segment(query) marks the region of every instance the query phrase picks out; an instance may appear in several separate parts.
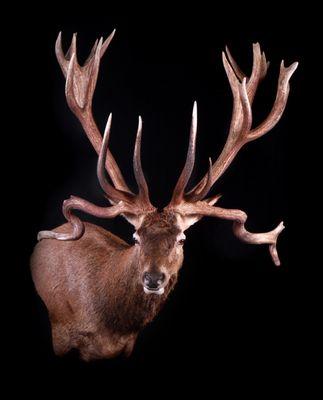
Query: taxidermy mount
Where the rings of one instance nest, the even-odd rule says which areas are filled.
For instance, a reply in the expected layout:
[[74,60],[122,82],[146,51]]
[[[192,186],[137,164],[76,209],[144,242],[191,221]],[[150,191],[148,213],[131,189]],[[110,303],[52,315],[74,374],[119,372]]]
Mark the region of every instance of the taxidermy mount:
[[[63,53],[60,32],[56,42],[56,55],[66,81],[65,92],[68,105],[82,125],[87,136],[98,155],[97,174],[99,182],[110,205],[105,207],[97,206],[81,198],[73,196],[63,202],[63,214],[68,222],[50,231],[40,231],[31,260],[32,277],[37,291],[47,307],[51,324],[54,352],[60,356],[72,349],[77,349],[84,360],[115,357],[120,354],[131,355],[139,331],[156,316],[176,283],[178,274],[183,262],[183,247],[186,230],[205,216],[233,221],[233,234],[246,243],[268,245],[271,258],[276,266],[280,265],[277,249],[277,238],[284,228],[283,221],[273,230],[263,233],[250,233],[245,227],[247,216],[244,211],[214,206],[221,196],[206,197],[211,188],[230,165],[241,148],[247,143],[264,135],[275,126],[283,114],[289,94],[289,81],[297,66],[296,62],[286,68],[281,62],[276,98],[269,114],[258,126],[252,127],[252,105],[258,85],[265,77],[269,64],[258,43],[253,45],[253,64],[250,78],[243,73],[227,48],[222,57],[224,68],[231,88],[233,99],[232,118],[227,140],[221,153],[214,163],[209,158],[209,169],[203,178],[191,190],[185,191],[194,165],[197,127],[197,104],[194,102],[186,162],[176,184],[169,204],[160,211],[150,203],[149,192],[142,168],[140,153],[143,121],[139,118],[133,158],[133,169],[139,192],[135,194],[129,189],[115,160],[109,149],[109,140],[112,122],[112,114],[108,118],[104,134],[100,133],[92,113],[92,100],[97,80],[101,58],[106,51],[114,35],[115,30],[107,39],[96,41],[89,56],[82,67],[77,60],[75,33],[67,54]],[[74,213],[76,209],[100,218],[114,218],[121,215],[134,227],[134,244],[130,245],[120,238],[98,226],[83,221]]]

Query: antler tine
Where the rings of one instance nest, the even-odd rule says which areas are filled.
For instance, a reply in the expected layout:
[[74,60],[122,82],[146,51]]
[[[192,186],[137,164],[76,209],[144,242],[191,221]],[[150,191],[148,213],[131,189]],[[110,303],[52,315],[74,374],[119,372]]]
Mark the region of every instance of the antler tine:
[[248,81],[247,89],[248,97],[250,104],[252,104],[261,77],[264,71],[263,70],[263,59],[260,46],[259,43],[254,43],[253,46],[253,61],[252,72],[249,80]]
[[[236,135],[240,130],[243,120],[242,110],[240,96],[240,91],[239,87],[240,83],[236,76],[233,68],[229,62],[226,54],[222,51],[222,58],[223,64],[230,86],[233,98],[233,105],[231,121],[229,133],[228,138],[226,145],[230,140],[232,135]],[[246,77],[242,78],[246,80]]]
[[229,46],[225,46],[225,53],[229,62],[230,62],[232,68],[235,73],[236,76],[241,82],[246,76],[241,69],[233,57],[228,47]]
[[92,105],[92,101],[97,81],[99,71],[100,63],[100,55],[103,44],[103,38],[101,37],[96,48],[96,50],[93,57],[89,62],[84,68],[84,70],[89,70],[88,75],[91,77],[88,81],[88,89],[86,95],[85,93],[86,99],[85,104],[84,106],[91,112]]
[[124,201],[128,203],[133,203],[134,199],[134,195],[130,193],[119,190],[115,188],[110,184],[106,178],[105,173],[105,165],[108,148],[112,119],[112,113],[110,113],[107,122],[102,143],[101,150],[99,154],[98,162],[97,167],[97,174],[99,182],[102,188],[106,194],[108,198],[115,202]]
[[262,80],[266,76],[268,69],[270,65],[270,62],[266,60],[266,57],[264,52],[262,52],[262,66],[260,79]]
[[280,73],[278,81],[278,85],[276,98],[272,109],[266,119],[257,127],[251,130],[248,136],[248,141],[254,140],[262,136],[272,129],[277,123],[280,119],[284,111],[286,106],[290,88],[289,81],[298,66],[298,62],[295,62],[286,68],[284,65],[284,61],[282,61],[280,68]]
[[[68,52],[65,56],[62,48],[61,31],[58,35],[55,46],[55,50],[58,61],[63,73],[66,78],[66,87],[65,91],[68,104],[72,111],[79,120],[97,154],[99,154],[101,147],[102,137],[100,132],[93,117],[92,110],[92,100],[97,80],[101,58],[110,44],[115,32],[115,29],[105,41],[101,38],[99,42],[96,41],[86,62],[83,67],[79,66],[76,57],[76,34],[73,35],[72,43]],[[106,162],[106,168],[113,183],[117,189],[131,193],[111,152],[108,150]]]
[[[104,41],[100,50],[100,57],[101,59],[109,46],[115,34],[116,30],[115,28],[113,31],[105,41]],[[84,64],[85,67],[91,60],[91,59],[94,55],[95,54],[98,42],[98,40],[97,38],[93,46],[89,55]]]
[[197,129],[197,104],[198,103],[194,102],[192,115],[192,119],[191,123],[189,145],[186,160],[184,167],[174,189],[171,201],[172,204],[180,204],[183,199],[184,195],[185,188],[188,182],[192,172],[194,166],[195,160],[196,137]]
[[201,200],[207,195],[210,190],[212,186],[212,160],[213,159],[209,158],[209,167],[207,175],[207,179],[204,186],[203,186],[201,190],[197,192],[191,191],[185,194],[185,201],[192,202],[196,202]]
[[100,51],[100,57],[102,58],[110,44],[115,34],[116,30],[115,28],[112,32],[104,42],[103,41],[102,47]]
[[230,64],[236,76],[241,83],[244,78],[248,79],[247,80],[247,87],[248,97],[251,105],[252,104],[256,91],[259,82],[266,76],[267,70],[269,66],[269,62],[266,61],[266,57],[264,52],[261,53],[261,49],[259,43],[253,43],[253,61],[252,72],[250,78],[249,78],[244,74],[231,54],[230,50],[226,45],[225,50],[225,55],[227,60]]
[[65,57],[62,47],[62,41],[61,36],[62,38],[62,32],[59,32],[55,45],[55,50],[56,56],[60,66],[65,78],[66,78],[69,61],[70,60]]
[[85,67],[91,60],[94,55],[95,55],[98,43],[98,39],[96,39],[93,45],[89,55],[86,60],[84,64]]
[[135,177],[137,184],[139,192],[138,197],[142,200],[144,204],[150,204],[149,195],[149,191],[147,183],[143,172],[141,160],[141,149],[142,127],[142,119],[139,115],[138,122],[138,126],[135,144],[134,150],[133,161],[133,166]]
[[246,80],[246,78],[244,78],[239,86],[239,92],[242,109],[243,118],[241,126],[241,134],[243,134],[249,131],[251,127],[252,123],[252,114],[250,102],[247,91]]
[[73,33],[71,44],[65,56],[66,59],[69,60],[71,59],[72,55],[77,53],[76,43],[77,37],[77,33]]

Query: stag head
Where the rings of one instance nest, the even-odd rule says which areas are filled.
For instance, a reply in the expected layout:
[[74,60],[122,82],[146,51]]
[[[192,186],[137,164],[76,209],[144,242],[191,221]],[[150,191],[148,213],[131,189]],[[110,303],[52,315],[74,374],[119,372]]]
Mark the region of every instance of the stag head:
[[[110,113],[106,126],[103,139],[94,121],[92,113],[92,99],[96,83],[100,61],[114,34],[114,31],[104,43],[102,39],[95,44],[88,59],[82,67],[77,63],[76,48],[76,36],[74,35],[70,48],[64,56],[59,34],[56,45],[56,55],[66,79],[66,95],[69,106],[81,123],[98,155],[97,173],[100,184],[111,204],[109,207],[99,207],[77,197],[73,197],[63,202],[63,212],[65,217],[71,224],[71,233],[60,233],[52,231],[40,231],[37,239],[78,240],[84,233],[84,223],[71,211],[79,210],[101,218],[113,218],[120,215],[127,219],[134,227],[134,251],[137,255],[138,267],[140,271],[140,280],[146,293],[162,294],[172,276],[176,275],[183,262],[183,245],[185,238],[184,232],[192,225],[205,216],[220,218],[233,221],[233,232],[240,240],[254,244],[267,244],[273,261],[277,267],[280,263],[276,247],[277,239],[284,226],[282,222],[273,230],[265,233],[251,233],[244,228],[247,216],[243,211],[215,206],[221,195],[207,197],[208,193],[233,160],[238,152],[245,144],[262,136],[274,127],[281,117],[285,108],[289,92],[289,80],[299,64],[295,63],[286,68],[281,62],[276,99],[272,108],[266,119],[256,127],[252,127],[252,103],[259,83],[265,77],[269,64],[258,43],[253,45],[253,63],[252,72],[249,78],[241,71],[227,48],[223,55],[223,63],[233,96],[233,112],[228,138],[220,155],[214,163],[209,158],[209,170],[197,185],[190,191],[185,191],[194,166],[197,128],[197,105],[195,101],[193,108],[189,143],[186,161],[172,195],[170,203],[160,212],[150,203],[148,187],[143,173],[140,156],[142,129],[142,121],[139,117],[133,160],[133,167],[139,193],[134,194],[127,185],[108,147],[112,118]],[[112,182],[105,176],[107,172]]]

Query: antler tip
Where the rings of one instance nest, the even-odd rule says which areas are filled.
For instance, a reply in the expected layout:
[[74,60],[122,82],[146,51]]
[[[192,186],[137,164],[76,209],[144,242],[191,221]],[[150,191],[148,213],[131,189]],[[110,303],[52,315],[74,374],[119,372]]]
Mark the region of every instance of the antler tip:
[[103,139],[104,137],[104,139],[108,137],[110,132],[112,120],[112,112],[111,112],[108,117],[108,118],[105,129]]
[[292,63],[289,68],[290,68],[293,73],[298,67],[299,63],[300,62],[295,61],[297,62]]
[[193,110],[192,114],[194,118],[196,118],[197,112],[197,103],[198,102],[194,101],[193,106]]
[[281,221],[277,227],[276,229],[279,233],[285,229],[284,221]]
[[284,60],[282,60],[281,62],[280,69],[282,70],[280,71],[285,73],[288,79],[288,81],[296,70],[299,64],[298,62],[295,62],[290,65],[291,66],[285,67]]
[[62,48],[62,31],[59,31],[55,44],[55,50],[56,54],[59,58],[61,61],[64,57],[64,56]]

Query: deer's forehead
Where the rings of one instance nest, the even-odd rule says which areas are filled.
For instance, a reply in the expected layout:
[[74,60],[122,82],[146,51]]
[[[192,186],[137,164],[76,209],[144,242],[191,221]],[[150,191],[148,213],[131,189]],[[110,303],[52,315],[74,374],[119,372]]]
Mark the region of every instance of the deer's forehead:
[[167,212],[155,212],[147,216],[146,216],[137,232],[142,236],[152,236],[169,237],[173,236],[176,237],[181,231],[176,218],[175,214]]

